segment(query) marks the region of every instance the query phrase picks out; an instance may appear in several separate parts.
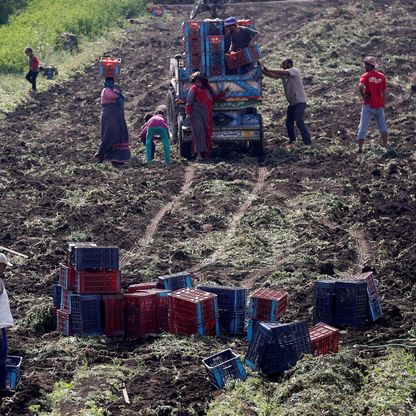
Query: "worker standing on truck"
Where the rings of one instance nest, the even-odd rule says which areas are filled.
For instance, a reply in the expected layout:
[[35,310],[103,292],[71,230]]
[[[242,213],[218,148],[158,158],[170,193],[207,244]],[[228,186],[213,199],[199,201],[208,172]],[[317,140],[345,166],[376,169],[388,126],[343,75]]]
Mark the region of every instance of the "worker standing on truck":
[[281,70],[272,70],[267,68],[263,65],[261,65],[262,73],[266,76],[277,79],[281,79],[283,84],[285,95],[288,102],[286,124],[290,144],[296,141],[295,121],[301,133],[302,139],[305,145],[311,145],[312,143],[310,134],[304,120],[306,107],[307,107],[307,99],[302,82],[300,70],[294,67],[292,59],[287,58],[282,61]]
[[388,131],[385,119],[384,107],[385,103],[384,99],[386,88],[386,79],[383,73],[375,70],[377,64],[375,58],[370,56],[364,59],[364,67],[366,72],[360,77],[359,86],[359,91],[363,99],[360,122],[358,132],[358,142],[359,146],[358,153],[362,153],[363,144],[372,114],[375,117],[378,129],[381,134],[382,146],[385,147],[387,146]]
[[[242,49],[249,47],[254,46],[260,35],[259,31],[243,26],[239,26],[237,21],[235,17],[228,17],[224,22],[224,29],[226,45],[227,45],[227,40],[230,46],[228,52],[236,52]],[[246,73],[254,67],[254,63],[250,63],[236,69],[238,74],[242,74]],[[228,70],[228,73],[232,73],[232,70]]]
[[33,51],[31,47],[27,47],[24,51],[25,54],[28,58],[28,62],[29,70],[25,77],[27,81],[31,83],[32,87],[32,91],[35,92],[37,89],[36,80],[39,73],[40,67],[40,62],[38,58],[33,54]]
[[4,397],[9,397],[13,395],[12,391],[6,387],[7,367],[8,343],[7,333],[8,327],[12,327],[14,322],[11,313],[8,295],[4,285],[4,273],[7,267],[12,265],[4,254],[0,252],[0,399]]
[[124,113],[124,97],[119,88],[115,86],[114,78],[106,78],[101,95],[101,141],[99,149],[94,157],[100,162],[106,160],[110,161],[115,165],[124,164],[131,156],[129,145],[128,131]]
[[213,107],[214,101],[221,101],[229,89],[225,89],[223,93],[215,95],[212,88],[209,84],[207,77],[201,72],[197,71],[191,75],[190,80],[193,84],[188,93],[185,110],[186,120],[190,122],[192,137],[192,141],[193,151],[196,156],[196,160],[200,161],[208,157],[212,147],[213,115]]

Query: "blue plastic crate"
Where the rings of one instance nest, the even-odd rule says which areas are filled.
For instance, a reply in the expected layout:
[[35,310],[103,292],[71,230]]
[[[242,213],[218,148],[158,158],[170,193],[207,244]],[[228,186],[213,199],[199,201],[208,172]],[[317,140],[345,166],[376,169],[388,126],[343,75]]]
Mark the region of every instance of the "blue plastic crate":
[[220,311],[219,313],[219,317],[220,331],[232,335],[240,335],[244,333],[245,319],[245,312],[235,313],[226,312]]
[[8,356],[6,362],[6,368],[7,372],[6,377],[6,387],[7,387],[12,390],[16,389],[20,380],[20,376],[22,360],[22,357],[18,356]]
[[[278,364],[275,372],[282,372],[294,366],[299,359],[301,359],[304,354],[313,354],[313,349],[306,321],[299,321],[286,324],[281,324],[272,329],[272,335],[276,346],[276,350],[278,358]],[[263,366],[267,368],[267,363],[263,362],[267,358],[263,352],[263,360],[260,365],[260,370]]]
[[252,369],[256,370],[260,369],[261,362],[268,343],[273,342],[272,338],[272,329],[280,325],[277,323],[273,323],[259,322],[256,326],[245,357],[244,363]]
[[211,383],[218,389],[222,389],[229,380],[237,380],[239,379],[244,380],[248,377],[240,359],[231,349],[227,349],[204,359],[202,361],[207,372]]
[[368,318],[368,303],[367,282],[363,281],[338,281],[335,283],[336,293],[336,309],[335,313],[337,326],[338,325],[363,326]]
[[380,300],[378,297],[374,297],[373,299],[369,298],[369,310],[370,308],[369,314],[373,322],[374,321],[375,321],[382,316],[382,310]]
[[77,336],[97,336],[102,335],[103,328],[102,327],[101,307],[102,295],[89,295],[71,294],[71,310],[73,334]]
[[56,284],[52,286],[52,292],[53,306],[58,309],[61,308],[62,300],[62,288],[60,285]]
[[202,23],[202,33],[205,38],[207,36],[224,35],[224,21],[219,19],[205,19]]
[[198,289],[208,292],[213,293],[217,295],[218,309],[225,312],[241,312],[245,311],[246,306],[247,292],[246,288],[233,287],[229,286],[205,285],[198,285]]
[[314,308],[313,319],[314,323],[320,322],[324,322],[331,325],[335,323],[335,281],[327,280],[323,280],[319,281],[316,281],[314,287]]
[[185,21],[183,24],[183,29],[185,37],[191,37],[195,38],[204,36],[203,35],[203,27],[202,22],[196,21]]
[[90,270],[99,269],[109,269],[114,270],[119,269],[119,251],[118,247],[75,247],[75,267],[78,271],[92,269]]
[[183,288],[192,288],[192,278],[188,272],[181,272],[175,274],[160,276],[158,278],[159,283],[161,284],[162,288],[173,291]]

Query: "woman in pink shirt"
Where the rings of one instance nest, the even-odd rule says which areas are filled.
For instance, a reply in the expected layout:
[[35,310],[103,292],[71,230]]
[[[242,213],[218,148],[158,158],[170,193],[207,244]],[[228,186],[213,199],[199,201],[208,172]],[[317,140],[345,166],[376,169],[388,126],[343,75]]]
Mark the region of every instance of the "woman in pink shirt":
[[151,162],[154,156],[154,147],[153,140],[154,136],[159,136],[161,139],[164,146],[164,155],[165,163],[168,164],[170,163],[170,152],[169,131],[165,113],[163,109],[158,109],[152,117],[145,123],[139,136],[143,142],[145,138],[146,150],[146,157],[147,163]]
[[99,149],[95,156],[98,161],[102,162],[106,160],[110,161],[114,164],[121,164],[130,159],[131,155],[129,146],[128,131],[124,114],[124,98],[119,88],[115,87],[114,78],[106,78],[101,95],[101,141]]

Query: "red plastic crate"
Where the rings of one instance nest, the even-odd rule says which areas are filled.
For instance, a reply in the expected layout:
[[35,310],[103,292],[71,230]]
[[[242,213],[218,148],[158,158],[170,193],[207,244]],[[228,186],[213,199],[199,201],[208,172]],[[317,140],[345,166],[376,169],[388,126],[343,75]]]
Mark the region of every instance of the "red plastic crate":
[[[256,291],[251,297],[255,313],[250,309],[251,318],[259,320],[263,320],[278,319],[282,317],[286,312],[287,300],[288,295],[286,291],[265,288],[261,288]],[[275,311],[271,317],[272,310],[272,306],[273,302],[277,302],[277,307]]]
[[246,55],[243,50],[240,50],[235,52],[234,51],[224,54],[225,58],[228,68],[233,69],[238,68],[242,66],[250,63]]
[[319,322],[314,326],[309,328],[309,333],[311,340],[313,348],[313,354],[316,356],[339,352],[338,351],[338,347],[339,343],[340,333],[339,329],[333,327],[324,323]]
[[116,58],[106,57],[100,59],[99,66],[100,75],[105,78],[118,78],[120,74],[121,70],[121,58]]
[[76,272],[74,267],[68,266],[64,263],[60,263],[59,266],[60,273],[59,276],[59,285],[66,289],[72,290],[75,288],[76,280]]
[[213,52],[216,51],[223,51],[224,41],[224,36],[220,35],[214,35],[212,36],[208,36],[207,39],[208,46],[209,50]]
[[124,336],[125,331],[124,328],[124,307],[123,294],[117,294],[113,295],[103,295],[104,313],[104,328],[103,333],[107,336]]
[[67,311],[59,309],[56,311],[57,321],[57,332],[63,334],[67,336],[71,336],[72,334],[72,329],[71,314]]
[[190,335],[197,334],[207,336],[217,336],[219,327],[218,320],[215,319],[204,322],[198,325],[198,324],[184,320],[178,320],[169,318],[169,332],[175,334],[186,335]]
[[157,289],[159,284],[158,282],[142,282],[144,283],[133,284],[129,286],[128,285],[127,291],[128,293],[132,293],[139,292],[144,290],[153,289]]
[[109,270],[107,271],[81,271],[77,272],[76,276],[76,280],[77,292],[81,294],[91,294],[114,293],[119,293],[121,289],[120,278],[120,270]]
[[68,312],[69,314],[71,311],[71,294],[74,292],[63,288],[62,291],[61,303],[61,307],[60,309]]
[[241,26],[253,28],[254,26],[254,21],[249,19],[241,19],[237,21],[238,25]]
[[157,313],[158,297],[156,293],[137,292],[124,295],[125,330],[126,336],[139,337],[151,333],[155,333],[157,330]]

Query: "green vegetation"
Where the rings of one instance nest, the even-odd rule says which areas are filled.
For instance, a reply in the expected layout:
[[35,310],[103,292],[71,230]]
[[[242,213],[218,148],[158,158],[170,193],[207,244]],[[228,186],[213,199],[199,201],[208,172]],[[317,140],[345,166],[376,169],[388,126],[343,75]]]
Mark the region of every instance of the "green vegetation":
[[309,356],[300,361],[293,370],[287,372],[280,381],[274,382],[258,376],[250,377],[243,383],[229,384],[224,393],[211,402],[208,411],[208,416],[234,416],[247,415],[270,416],[311,416],[320,415],[343,416],[355,416],[366,414],[377,416],[394,415],[411,415],[414,402],[416,362],[413,355],[400,350],[390,350],[379,362],[369,368],[365,368],[364,361],[352,353],[343,353],[315,358]]
[[21,10],[28,4],[29,0],[2,0],[1,4],[0,13],[0,25],[6,24],[8,20],[10,15],[18,13]]
[[99,0],[88,0],[80,2],[68,2],[64,0],[33,0],[21,14],[11,17],[7,25],[0,27],[0,37],[2,41],[0,47],[0,73],[6,73],[11,72],[22,73],[26,67],[26,62],[22,50],[29,44],[43,61],[47,61],[49,55],[56,45],[58,36],[64,32],[69,32],[81,37],[92,39],[97,36],[101,36],[116,26],[120,26],[125,18],[144,10],[144,1],[128,0],[109,0],[104,3]]

